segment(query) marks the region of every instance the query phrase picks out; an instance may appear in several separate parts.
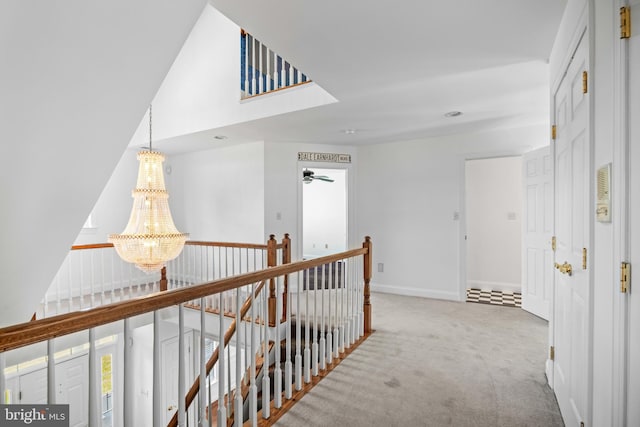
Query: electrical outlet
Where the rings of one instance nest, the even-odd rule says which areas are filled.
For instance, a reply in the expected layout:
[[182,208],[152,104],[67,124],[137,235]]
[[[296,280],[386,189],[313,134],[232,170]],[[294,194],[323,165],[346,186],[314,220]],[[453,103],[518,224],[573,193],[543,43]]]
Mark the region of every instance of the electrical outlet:
[[383,273],[384,271],[384,264],[382,263],[378,263],[378,265],[376,266],[378,266],[377,270],[379,273]]
[[454,213],[453,211],[453,219],[454,221],[458,221],[460,219],[460,215],[459,212],[455,211]]
[[280,220],[282,219],[282,215],[281,212],[277,212],[276,215],[276,220]]

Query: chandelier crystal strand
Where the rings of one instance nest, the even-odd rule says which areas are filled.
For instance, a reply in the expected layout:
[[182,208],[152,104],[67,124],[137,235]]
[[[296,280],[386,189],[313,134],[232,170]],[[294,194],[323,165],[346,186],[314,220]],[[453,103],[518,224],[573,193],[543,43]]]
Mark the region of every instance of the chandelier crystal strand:
[[140,269],[148,273],[158,271],[163,268],[166,262],[177,257],[183,249],[188,234],[179,232],[173,222],[168,202],[169,195],[165,187],[163,169],[164,155],[152,150],[151,129],[151,106],[149,110],[150,138],[149,151],[144,150],[138,153],[139,168],[136,188],[132,191],[133,205],[128,224],[122,234],[113,234],[109,236],[108,241],[113,244],[120,257],[127,262],[133,263]]

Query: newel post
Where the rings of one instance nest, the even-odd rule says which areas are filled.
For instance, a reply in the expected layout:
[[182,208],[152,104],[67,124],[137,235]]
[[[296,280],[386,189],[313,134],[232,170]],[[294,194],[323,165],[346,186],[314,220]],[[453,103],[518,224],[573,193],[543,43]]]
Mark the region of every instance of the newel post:
[[166,266],[164,266],[161,270],[160,290],[161,291],[166,291],[168,288],[168,282],[166,272]]
[[[274,327],[276,324],[276,292],[275,279],[271,279],[269,283],[268,311],[269,325]],[[275,238],[275,235],[271,234],[269,239],[267,243],[267,267],[273,267],[277,265],[277,242]]]
[[371,315],[370,288],[370,284],[372,269],[372,243],[370,237],[366,236],[362,247],[367,249],[367,253],[364,256],[364,296],[363,311],[364,309],[364,330],[365,334],[372,332]]
[[[286,264],[291,263],[291,240],[289,234],[286,232],[282,241],[282,265]],[[288,280],[289,276],[285,274],[284,281],[284,291],[282,320],[287,319],[288,301]]]

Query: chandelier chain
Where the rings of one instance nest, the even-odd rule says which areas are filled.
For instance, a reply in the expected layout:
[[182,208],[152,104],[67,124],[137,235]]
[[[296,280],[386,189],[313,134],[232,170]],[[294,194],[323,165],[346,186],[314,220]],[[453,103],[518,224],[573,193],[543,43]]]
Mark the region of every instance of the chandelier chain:
[[149,109],[149,151],[153,151],[152,146],[152,104],[150,104]]

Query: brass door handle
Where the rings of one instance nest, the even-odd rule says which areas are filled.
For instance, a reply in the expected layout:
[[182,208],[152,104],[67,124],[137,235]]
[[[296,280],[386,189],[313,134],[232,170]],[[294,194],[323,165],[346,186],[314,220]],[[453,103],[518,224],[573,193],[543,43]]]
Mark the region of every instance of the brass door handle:
[[572,268],[571,264],[570,264],[565,261],[564,264],[555,263],[555,268],[559,270],[560,272],[564,274],[568,274],[570,277],[572,274]]

